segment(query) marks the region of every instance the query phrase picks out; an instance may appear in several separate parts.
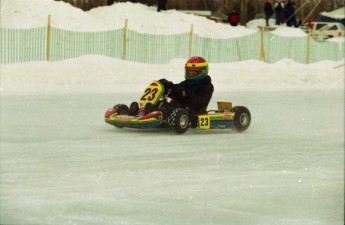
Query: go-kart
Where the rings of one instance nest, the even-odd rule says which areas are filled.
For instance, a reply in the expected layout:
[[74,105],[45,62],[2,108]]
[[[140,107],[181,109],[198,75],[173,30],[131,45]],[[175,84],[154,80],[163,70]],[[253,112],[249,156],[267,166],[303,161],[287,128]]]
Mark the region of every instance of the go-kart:
[[186,132],[190,127],[204,129],[232,129],[240,132],[244,131],[249,127],[251,120],[251,115],[249,110],[243,106],[236,106],[232,107],[232,102],[217,102],[218,109],[214,110],[210,110],[203,114],[193,115],[198,117],[197,124],[191,127],[191,119],[186,109],[179,107],[173,109],[169,115],[164,115],[162,105],[167,104],[173,100],[168,97],[169,93],[168,89],[165,93],[164,86],[161,82],[155,80],[147,87],[141,97],[139,102],[132,102],[129,107],[125,104],[117,104],[113,107],[108,109],[105,114],[105,122],[118,128],[139,128],[143,129],[148,128],[156,128],[160,127],[169,128],[174,132],[180,134]]

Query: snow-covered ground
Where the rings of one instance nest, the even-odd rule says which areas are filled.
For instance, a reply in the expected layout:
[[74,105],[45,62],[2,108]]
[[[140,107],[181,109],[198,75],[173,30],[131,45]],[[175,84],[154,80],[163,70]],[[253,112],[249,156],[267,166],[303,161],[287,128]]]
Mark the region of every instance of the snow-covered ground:
[[[169,64],[153,65],[130,62],[99,56],[86,56],[57,62],[35,62],[1,65],[0,84],[0,155],[0,224],[157,224],[175,225],[179,224],[298,225],[344,225],[344,61],[335,62],[327,61],[306,65],[285,59],[271,65],[258,61],[210,64],[210,72],[215,88],[215,92],[209,108],[215,108],[217,100],[230,100],[236,105],[245,105],[252,111],[252,124],[246,132],[240,133],[224,130],[190,130],[182,135],[176,135],[167,130],[147,130],[117,129],[104,123],[103,116],[106,109],[117,103],[129,103],[136,100],[150,81],[164,77],[175,82],[182,81],[185,59],[174,59]],[[162,32],[159,24],[166,20],[166,26],[182,23],[188,31],[190,20],[201,28],[208,20],[172,11],[158,13],[153,9],[137,4],[126,3],[95,9],[85,13],[62,2],[35,0],[25,1],[1,1],[1,25],[9,27],[45,26],[47,13],[52,13],[57,26],[73,29],[97,30],[112,29],[117,25],[106,25],[100,23],[102,17],[120,16],[113,21],[124,21],[126,16],[141,32]],[[223,34],[215,22],[209,27],[211,34],[202,29],[205,35],[220,37],[241,34],[223,25]],[[182,32],[182,25],[172,28],[176,32]],[[33,9],[27,2],[38,3]],[[150,19],[155,17],[159,18],[156,23]],[[291,31],[280,35],[291,35]],[[126,10],[134,12],[135,17]]]
[[[2,71],[0,90],[3,95],[10,94],[49,94],[72,93],[76,92],[81,93],[95,93],[130,92],[137,91],[138,93],[132,97],[137,98],[150,81],[164,77],[174,82],[178,82],[184,79],[184,66],[186,59],[177,59],[173,60],[168,64],[146,64],[131,62],[99,56],[86,56],[75,59],[53,62],[34,62],[4,65],[0,66]],[[337,62],[327,61],[306,65],[307,64],[299,64],[288,59],[284,59],[274,64],[269,64],[256,60],[231,63],[211,63],[209,71],[217,92],[230,91],[250,91],[311,90],[344,90],[344,65],[342,61]]]
[[148,7],[141,4],[128,2],[124,3],[117,3],[111,6],[95,8],[85,13],[81,10],[73,7],[63,2],[57,2],[50,0],[32,0],[28,1],[18,0],[12,0],[8,1],[1,1],[1,8],[4,8],[1,17],[1,27],[24,28],[46,26],[49,13],[51,16],[51,26],[67,29],[83,31],[93,31],[117,29],[123,27],[127,18],[129,29],[145,33],[158,34],[172,34],[189,32],[191,28],[191,24],[194,24],[194,32],[204,36],[219,38],[225,38],[234,37],[251,34],[256,31],[240,26],[236,27],[232,27],[228,25],[218,24],[201,16],[190,15],[174,10],[170,10],[160,13],[156,12],[156,7]]

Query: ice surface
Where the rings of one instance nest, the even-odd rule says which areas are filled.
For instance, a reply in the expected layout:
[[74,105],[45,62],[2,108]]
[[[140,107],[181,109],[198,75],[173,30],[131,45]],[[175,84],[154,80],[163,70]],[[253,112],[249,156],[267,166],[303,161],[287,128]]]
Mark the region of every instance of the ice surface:
[[253,120],[249,129],[242,134],[227,130],[190,130],[182,135],[176,135],[167,130],[150,130],[120,129],[104,124],[103,115],[106,108],[117,102],[127,103],[133,99],[120,93],[106,94],[77,94],[3,95],[1,101],[1,145],[0,224],[184,224],[266,224],[304,225],[343,224],[344,146],[344,99],[342,91],[228,92],[215,93],[214,99],[231,99],[236,104],[246,105],[251,111]]

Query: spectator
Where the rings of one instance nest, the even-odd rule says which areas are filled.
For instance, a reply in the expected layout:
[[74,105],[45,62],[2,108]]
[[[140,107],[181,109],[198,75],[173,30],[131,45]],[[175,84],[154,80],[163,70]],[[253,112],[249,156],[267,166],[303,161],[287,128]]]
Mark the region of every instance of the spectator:
[[283,21],[284,11],[284,4],[281,0],[277,0],[277,1],[274,6],[274,10],[276,15],[276,25],[280,25]]
[[271,2],[271,0],[267,0],[264,6],[265,17],[266,21],[266,26],[269,26],[269,20],[270,18],[273,14],[274,13],[273,10]]
[[291,27],[293,25],[294,27],[298,27],[297,21],[295,13],[295,3],[290,1],[289,1],[286,6],[285,9],[285,15],[287,19],[286,22],[288,27]]
[[115,0],[108,0],[107,3],[109,5],[110,5],[114,4]]
[[158,0],[157,11],[160,12],[162,10],[166,10],[166,4],[167,0]]
[[239,16],[239,15],[235,9],[234,8],[230,14],[229,13],[228,20],[231,26],[237,26],[239,22],[240,17]]

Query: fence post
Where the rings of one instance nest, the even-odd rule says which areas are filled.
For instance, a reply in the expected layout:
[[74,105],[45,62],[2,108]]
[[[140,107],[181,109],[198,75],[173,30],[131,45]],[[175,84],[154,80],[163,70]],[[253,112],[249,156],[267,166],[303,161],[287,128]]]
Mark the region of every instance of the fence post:
[[193,41],[193,24],[191,24],[191,26],[189,38],[189,51],[188,56],[191,57]]
[[312,31],[309,27],[308,34],[307,48],[306,59],[306,64],[309,64],[310,58],[310,47],[311,35],[311,31]]
[[50,61],[51,47],[51,15],[48,15],[48,19],[47,34],[47,41],[46,56],[46,61]]
[[123,60],[126,60],[127,42],[126,44],[127,40],[128,24],[128,19],[126,19],[125,22],[124,32],[123,41]]
[[264,61],[265,63],[266,61],[264,46],[264,28],[262,25],[260,28],[261,35],[260,42],[260,60]]
[[237,53],[239,61],[242,61],[241,56],[240,48],[239,41],[240,40],[236,40],[236,43]]

